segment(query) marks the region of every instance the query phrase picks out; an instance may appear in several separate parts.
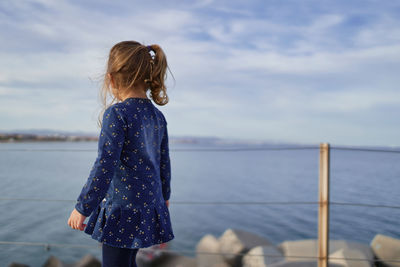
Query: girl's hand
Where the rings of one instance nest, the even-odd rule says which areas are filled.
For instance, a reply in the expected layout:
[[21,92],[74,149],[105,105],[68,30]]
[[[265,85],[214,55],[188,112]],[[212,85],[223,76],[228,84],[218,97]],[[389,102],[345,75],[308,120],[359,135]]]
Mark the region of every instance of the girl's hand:
[[75,208],[72,212],[68,221],[68,225],[72,228],[74,229],[83,231],[86,225],[87,224],[83,224],[86,218],[87,217],[79,213]]
[[169,207],[169,200],[166,200],[166,206]]

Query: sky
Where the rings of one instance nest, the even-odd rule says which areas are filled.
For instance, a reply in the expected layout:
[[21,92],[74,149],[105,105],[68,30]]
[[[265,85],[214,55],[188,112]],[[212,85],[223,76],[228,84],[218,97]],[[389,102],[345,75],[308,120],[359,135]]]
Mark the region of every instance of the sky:
[[165,52],[172,75],[168,72],[167,85],[170,102],[164,106],[157,106],[167,117],[169,134],[175,136],[198,136],[309,144],[325,142],[335,145],[400,146],[400,1],[310,0],[297,1],[283,0],[215,1],[211,0],[191,1],[128,1],[88,0],[76,1],[26,0],[22,1],[2,0],[0,6],[0,130],[45,129],[98,133],[97,118],[101,108],[99,93],[109,51],[114,44],[124,40],[137,40],[145,45],[159,44]]

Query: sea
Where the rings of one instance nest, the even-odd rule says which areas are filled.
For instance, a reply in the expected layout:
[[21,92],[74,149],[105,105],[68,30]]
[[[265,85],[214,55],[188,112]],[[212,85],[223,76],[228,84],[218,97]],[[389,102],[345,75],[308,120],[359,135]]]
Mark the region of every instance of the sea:
[[[213,144],[191,143],[170,143],[170,152],[172,170],[170,207],[171,221],[175,238],[166,244],[168,249],[194,258],[197,244],[204,235],[211,234],[218,238],[229,228],[247,231],[260,235],[276,245],[287,240],[316,239],[318,235],[318,202],[319,144],[303,146],[279,144],[269,145],[217,143]],[[101,248],[96,240],[83,232],[71,229],[67,221],[82,187],[86,181],[97,155],[97,142],[28,142],[24,143],[0,143],[0,266],[8,266],[12,261],[40,267],[53,254],[65,263],[74,263],[89,253],[101,260]],[[330,199],[334,204],[330,206],[330,230],[329,235],[331,239],[343,239],[369,245],[377,233],[400,239],[400,153],[393,152],[393,148],[378,148],[390,152],[348,149],[331,144],[330,161]]]

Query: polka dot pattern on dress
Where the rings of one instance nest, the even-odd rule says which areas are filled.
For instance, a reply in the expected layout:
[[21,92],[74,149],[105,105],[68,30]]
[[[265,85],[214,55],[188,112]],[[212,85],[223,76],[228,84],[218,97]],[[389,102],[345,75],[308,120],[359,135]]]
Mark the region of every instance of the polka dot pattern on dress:
[[150,99],[138,98],[128,98],[121,102],[113,105],[106,109],[103,116],[102,128],[100,132],[98,144],[98,154],[88,177],[77,200],[75,207],[82,214],[90,217],[84,231],[94,239],[112,246],[127,248],[142,248],[167,242],[174,238],[169,211],[165,201],[170,198],[171,163],[170,163],[167,124],[165,117],[153,104]]

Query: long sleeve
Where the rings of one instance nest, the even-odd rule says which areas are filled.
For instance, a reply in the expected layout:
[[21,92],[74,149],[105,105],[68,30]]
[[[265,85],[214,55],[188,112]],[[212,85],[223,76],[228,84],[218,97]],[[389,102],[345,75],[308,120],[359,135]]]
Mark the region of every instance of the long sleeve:
[[170,184],[171,180],[171,166],[169,154],[169,144],[167,126],[166,124],[165,127],[164,133],[161,144],[161,154],[160,169],[160,173],[162,185],[162,191],[164,199],[165,200],[169,200],[171,192]]
[[119,160],[124,143],[126,127],[118,107],[114,105],[106,109],[103,116],[102,126],[98,143],[98,155],[94,163],[89,176],[78,198],[75,207],[82,215],[89,216],[102,200],[105,196],[109,187]]

